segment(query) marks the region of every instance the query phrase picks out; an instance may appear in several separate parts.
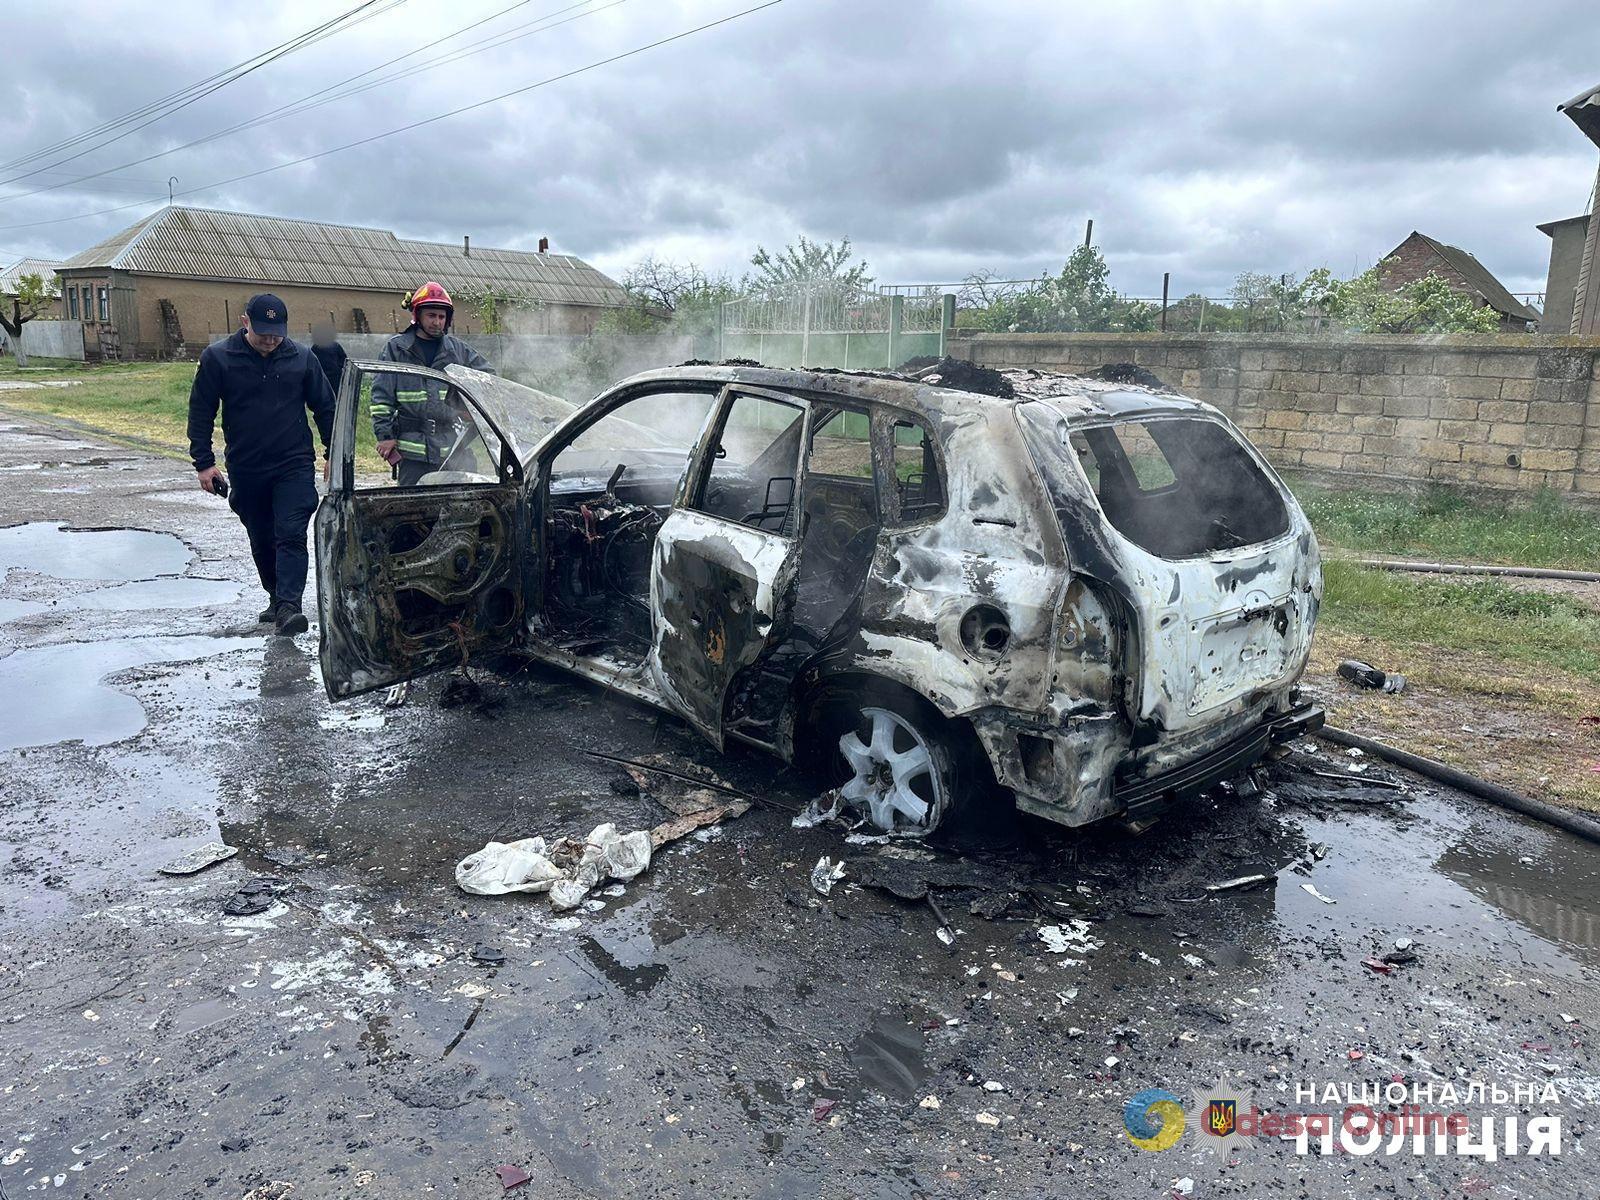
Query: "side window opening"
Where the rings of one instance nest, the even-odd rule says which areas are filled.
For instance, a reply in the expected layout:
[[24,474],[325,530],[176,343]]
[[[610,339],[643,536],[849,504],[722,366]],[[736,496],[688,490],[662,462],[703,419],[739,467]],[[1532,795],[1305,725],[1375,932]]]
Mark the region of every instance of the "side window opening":
[[[501,440],[456,386],[427,377],[398,371],[363,371],[357,379],[355,486],[360,491],[388,488],[500,484],[506,480],[505,448]],[[388,461],[378,454],[379,442],[394,442]]]
[[557,643],[583,656],[605,653],[629,663],[641,661],[649,649],[652,625],[649,601],[651,562],[656,536],[672,506],[699,435],[719,389],[699,391],[674,390],[647,392],[628,399],[588,426],[557,451],[550,465],[545,521],[548,572],[545,582],[545,615]]
[[[835,607],[848,596],[855,581],[870,560],[881,524],[880,503],[873,467],[870,417],[867,411],[817,404],[814,408],[805,474],[799,588],[802,609],[815,599],[825,608],[831,599]],[[820,613],[817,620],[824,632],[837,614]]]
[[921,422],[899,417],[891,426],[894,480],[899,499],[900,518],[902,522],[922,521],[937,515],[945,508],[945,495],[936,452],[928,429]]
[[754,395],[736,394],[712,443],[709,469],[690,507],[714,517],[789,537],[795,532],[796,475],[804,410],[800,405]]
[[1288,512],[1279,491],[1240,442],[1224,425],[1189,417],[1123,422],[1071,431],[1065,440],[1088,480],[1108,521],[1124,536],[1150,552],[1169,558],[1186,558],[1271,540],[1288,529]]

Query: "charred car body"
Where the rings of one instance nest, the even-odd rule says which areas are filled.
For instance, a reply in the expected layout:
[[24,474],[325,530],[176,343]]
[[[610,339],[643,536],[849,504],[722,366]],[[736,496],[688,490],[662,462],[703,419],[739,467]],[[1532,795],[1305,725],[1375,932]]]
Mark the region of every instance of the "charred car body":
[[355,363],[340,393],[331,485],[316,522],[324,684],[336,700],[502,650],[517,650],[679,715],[719,746],[731,736],[837,772],[845,799],[885,827],[917,834],[974,814],[999,783],[1023,810],[1069,826],[1143,811],[1245,770],[1273,744],[1320,725],[1321,711],[1297,701],[1321,594],[1320,554],[1303,512],[1264,460],[1215,408],[1156,388],[1014,371],[991,396],[906,376],[693,365],[634,376],[582,407],[461,367],[399,371],[446,389],[461,411],[454,454],[416,488],[358,487],[352,447],[362,389],[393,364]]

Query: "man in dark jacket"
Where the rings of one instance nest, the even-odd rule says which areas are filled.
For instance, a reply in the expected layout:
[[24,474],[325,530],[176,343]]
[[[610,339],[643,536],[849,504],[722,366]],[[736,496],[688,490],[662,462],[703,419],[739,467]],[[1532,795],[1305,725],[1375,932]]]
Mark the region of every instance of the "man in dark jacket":
[[[287,338],[287,307],[274,295],[260,294],[248,301],[245,327],[202,352],[190,397],[188,419],[191,458],[201,489],[223,495],[246,528],[259,578],[270,599],[258,620],[275,624],[277,634],[291,636],[308,630],[300,605],[308,571],[307,526],[318,501],[314,478],[314,449],[304,410],[312,412],[326,452],[332,433],[335,403],[325,372],[310,351]],[[217,467],[211,441],[219,403],[231,486]]]
[[[465,416],[448,397],[448,386],[413,376],[379,374],[374,377],[370,405],[378,454],[397,467],[400,486],[410,486],[432,471],[438,470],[453,445]],[[413,315],[410,329],[389,339],[379,360],[415,364],[441,370],[447,365],[458,364],[491,373],[493,369],[484,358],[448,331],[453,321],[453,303],[442,285],[431,281],[418,288],[403,302]]]
[[336,399],[341,384],[348,357],[346,350],[338,341],[335,329],[331,322],[320,322],[313,327],[311,352],[321,365]]

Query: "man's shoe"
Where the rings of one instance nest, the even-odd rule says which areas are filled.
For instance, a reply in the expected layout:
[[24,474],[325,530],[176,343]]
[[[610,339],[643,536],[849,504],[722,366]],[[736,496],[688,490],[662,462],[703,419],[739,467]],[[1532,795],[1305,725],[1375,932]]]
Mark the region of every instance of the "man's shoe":
[[265,624],[270,623],[275,623],[277,618],[279,604],[274,598],[269,598],[269,602],[266,608],[259,613],[256,622]]
[[309,624],[307,619],[298,606],[285,602],[278,604],[275,620],[275,629],[277,634],[283,636],[292,636],[307,632]]

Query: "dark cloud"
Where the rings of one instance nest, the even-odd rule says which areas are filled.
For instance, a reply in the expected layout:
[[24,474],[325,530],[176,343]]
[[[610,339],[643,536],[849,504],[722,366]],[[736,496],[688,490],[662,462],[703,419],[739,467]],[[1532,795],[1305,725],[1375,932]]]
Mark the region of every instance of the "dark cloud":
[[[615,270],[649,252],[739,272],[756,244],[849,236],[881,280],[950,281],[984,267],[1017,277],[1057,268],[1091,215],[1122,290],[1153,295],[1168,270],[1178,291],[1224,292],[1236,272],[1364,267],[1415,228],[1469,248],[1516,291],[1541,287],[1548,243],[1533,225],[1582,209],[1596,155],[1554,105],[1596,80],[1589,4],[1568,0],[1537,5],[1304,3],[1065,5],[1056,0],[983,5],[962,0],[791,0],[774,9],[408,134],[187,198],[192,202],[391,228],[407,236],[529,247],[540,237]],[[741,0],[634,0],[554,30],[277,124],[129,169],[108,180],[0,202],[0,227],[161,197],[170,173],[184,190],[306,155],[549,76],[739,10]],[[97,3],[92,19],[64,23],[58,11],[31,5],[8,18],[8,43],[28,49],[0,77],[0,105],[14,114],[2,159],[51,143],[260,49],[267,36],[253,11],[171,0],[153,17],[147,3]],[[510,0],[476,0],[442,9],[413,1],[53,173],[0,187],[6,195],[153,152],[261,114],[505,6]],[[147,204],[119,214],[0,232],[0,256],[73,253],[148,212]],[[274,39],[326,17],[329,5],[289,0],[270,23]],[[519,8],[472,37],[561,8],[548,0]]]

